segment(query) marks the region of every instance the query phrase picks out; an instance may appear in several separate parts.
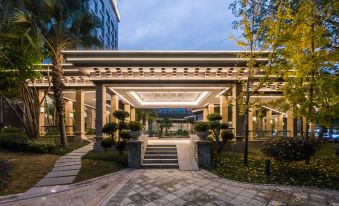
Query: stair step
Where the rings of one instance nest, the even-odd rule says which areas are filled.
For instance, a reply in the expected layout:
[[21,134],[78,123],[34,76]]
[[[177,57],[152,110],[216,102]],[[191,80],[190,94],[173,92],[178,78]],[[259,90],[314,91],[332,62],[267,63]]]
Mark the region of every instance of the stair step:
[[166,147],[174,148],[172,147],[176,148],[176,145],[147,145],[148,148],[154,148],[163,147],[168,148]]
[[146,155],[151,154],[159,154],[157,155],[168,154],[177,155],[177,151],[146,151],[145,153]]
[[149,151],[147,150],[152,151],[172,151],[170,150],[176,151],[176,148],[160,147],[162,148],[158,147],[152,148],[147,147],[146,151]]
[[174,163],[170,163],[166,164],[165,163],[157,164],[153,164],[149,163],[145,164],[144,163],[140,166],[142,166],[142,168],[149,169],[155,169],[153,168],[160,169],[178,169],[179,167],[179,165]]
[[177,155],[173,154],[175,155],[171,154],[145,154],[144,157],[144,159],[177,159]]
[[166,163],[170,164],[168,163],[178,163],[178,159],[144,159],[143,162],[145,164],[150,164],[151,162],[151,164],[155,163],[153,164],[157,163],[160,164],[164,163],[168,164]]

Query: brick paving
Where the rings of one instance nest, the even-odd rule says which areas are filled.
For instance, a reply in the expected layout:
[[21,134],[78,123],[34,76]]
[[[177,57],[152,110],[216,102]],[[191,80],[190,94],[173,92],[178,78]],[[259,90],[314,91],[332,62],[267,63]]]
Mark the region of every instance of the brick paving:
[[339,205],[339,191],[314,189],[303,187],[281,186],[244,183],[229,180],[222,178],[203,170],[197,171],[189,171],[153,169],[131,170],[122,170],[122,171],[91,180],[69,186],[55,193],[44,194],[39,197],[31,198],[23,200],[19,198],[15,201],[6,203],[5,205],[93,205],[126,206],[141,205],[152,206],[159,205],[164,206],[187,205],[221,206],[228,205],[252,205],[256,206],[267,205]]

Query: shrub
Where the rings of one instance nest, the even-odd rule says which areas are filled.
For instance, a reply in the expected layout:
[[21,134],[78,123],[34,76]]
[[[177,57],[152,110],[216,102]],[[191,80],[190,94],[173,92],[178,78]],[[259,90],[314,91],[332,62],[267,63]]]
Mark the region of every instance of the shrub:
[[106,124],[105,124],[103,128],[102,127],[102,132],[108,134],[112,135],[111,136],[111,140],[114,141],[114,134],[117,130],[118,128],[118,124],[113,122],[111,122]]
[[210,125],[208,123],[204,122],[199,122],[195,124],[194,129],[197,131],[208,131],[210,129]]
[[132,131],[140,131],[142,130],[142,126],[140,122],[136,121],[132,121],[128,123],[128,128]]
[[227,131],[223,131],[221,134],[221,137],[223,141],[228,141],[233,139],[234,138],[234,134],[231,132]]
[[124,120],[130,116],[131,115],[127,112],[122,110],[117,110],[119,111],[115,111],[113,114],[114,118],[115,117],[120,121],[126,121]]
[[3,133],[22,133],[25,131],[21,128],[18,128],[15,127],[11,128],[5,128],[3,129]]
[[114,142],[111,138],[107,138],[103,139],[100,143],[100,145],[104,148],[109,148],[113,146]]
[[225,130],[228,129],[228,124],[226,123],[220,123],[220,128],[221,130]]
[[208,114],[207,117],[208,121],[219,121],[223,118],[222,117],[220,114],[216,113],[210,113],[212,114]]
[[128,130],[124,130],[120,133],[120,137],[124,140],[128,140],[132,137],[130,137],[129,132]]
[[305,140],[298,138],[279,138],[277,139],[272,141],[265,144],[263,149],[262,150],[263,153],[268,156],[274,158],[279,166],[279,167],[284,168],[290,165],[288,164],[292,162],[303,161],[309,161],[313,155],[315,155],[316,152],[318,148],[318,144],[316,142],[312,141],[306,142]]
[[9,175],[8,175],[11,168],[11,166],[7,160],[1,159],[0,160],[0,190],[6,187],[9,181]]
[[127,145],[125,140],[122,141],[118,143],[117,142],[116,148],[119,153],[119,154],[123,154],[124,149],[125,151],[126,145]]
[[52,140],[48,139],[45,140],[42,138],[38,140],[29,140],[26,136],[25,134],[17,133],[4,133],[0,135],[0,146],[5,148],[19,151],[23,152],[42,153],[48,153],[56,149],[57,145],[55,141],[50,141]]

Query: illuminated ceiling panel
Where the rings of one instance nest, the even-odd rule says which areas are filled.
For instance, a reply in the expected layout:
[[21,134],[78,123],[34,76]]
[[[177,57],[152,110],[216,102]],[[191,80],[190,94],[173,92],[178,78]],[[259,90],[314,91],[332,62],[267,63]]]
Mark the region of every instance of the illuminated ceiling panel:
[[183,92],[177,91],[155,92],[136,92],[132,91],[127,93],[142,106],[161,106],[165,105],[174,106],[196,106],[200,104],[210,93],[209,91],[198,91],[200,92],[194,91]]

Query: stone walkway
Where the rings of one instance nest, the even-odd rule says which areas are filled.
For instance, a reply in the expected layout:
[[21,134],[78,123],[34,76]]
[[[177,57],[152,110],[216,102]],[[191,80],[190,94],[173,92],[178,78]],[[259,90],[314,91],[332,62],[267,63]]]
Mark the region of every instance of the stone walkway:
[[59,158],[56,162],[51,172],[49,173],[41,180],[34,186],[36,187],[41,187],[59,185],[71,184],[73,182],[81,167],[81,157],[93,149],[93,143],[90,143],[90,144],[83,147],[67,154]]
[[249,205],[253,206],[268,205],[339,205],[339,191],[313,189],[301,187],[265,185],[248,184],[235,181],[231,181],[217,176],[206,171],[193,171],[163,170],[159,169],[149,170],[145,169],[137,170],[131,170],[127,169],[122,171],[84,182],[67,186],[68,187],[57,191],[51,191],[38,197],[23,200],[18,199],[15,201],[4,203],[4,205],[108,205],[119,205],[124,206],[141,205],[152,206],[159,205],[164,206],[187,205],[200,205],[209,206],[218,205],[222,206],[229,205]]

